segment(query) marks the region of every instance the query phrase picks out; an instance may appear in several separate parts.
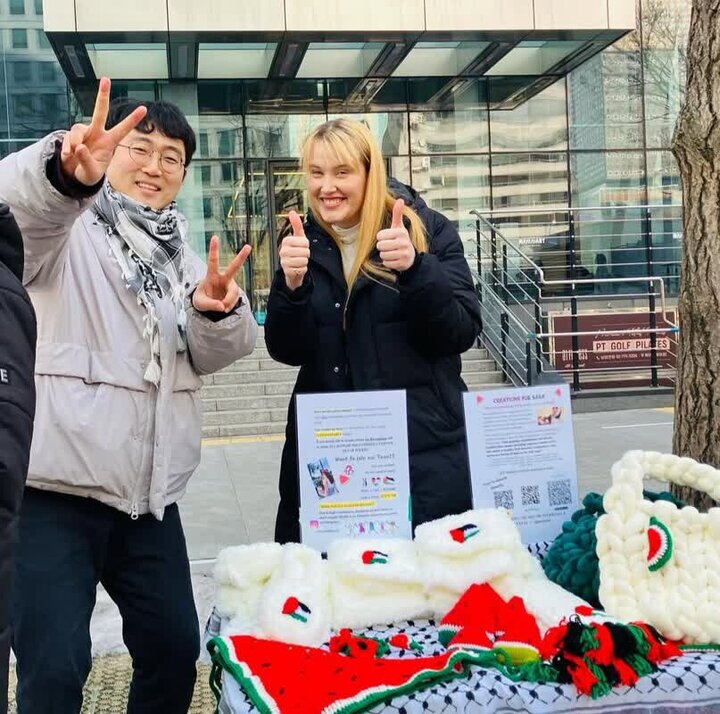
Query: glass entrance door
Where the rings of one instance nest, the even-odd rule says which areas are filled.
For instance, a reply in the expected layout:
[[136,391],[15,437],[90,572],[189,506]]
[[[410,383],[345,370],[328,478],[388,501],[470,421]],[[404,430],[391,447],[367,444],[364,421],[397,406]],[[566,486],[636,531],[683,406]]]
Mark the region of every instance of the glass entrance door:
[[264,323],[269,292],[275,272],[279,266],[278,247],[278,238],[287,223],[289,211],[294,210],[301,214],[305,214],[307,202],[304,178],[296,160],[256,160],[248,162],[248,196],[250,241],[253,246],[253,281],[252,302],[255,315],[260,324]]
[[278,250],[278,238],[287,226],[289,211],[294,210],[304,216],[308,206],[307,193],[304,176],[296,160],[292,161],[270,162],[269,172],[270,192],[272,198],[271,209],[271,226],[273,237],[275,268],[279,267]]

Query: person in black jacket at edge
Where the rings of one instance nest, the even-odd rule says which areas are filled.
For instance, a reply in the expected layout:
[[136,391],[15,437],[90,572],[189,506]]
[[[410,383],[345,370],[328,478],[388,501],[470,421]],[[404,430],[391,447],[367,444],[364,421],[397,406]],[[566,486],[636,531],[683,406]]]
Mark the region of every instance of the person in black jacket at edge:
[[280,243],[280,265],[270,290],[264,336],[272,358],[300,368],[290,405],[280,472],[280,498],[274,538],[280,543],[300,541],[295,393],[406,389],[412,521],[413,526],[470,508],[472,499],[465,441],[460,354],[472,347],[482,328],[480,308],[459,235],[448,219],[430,208],[411,187],[387,179],[384,160],[366,125],[347,119],[336,119],[319,126],[307,137],[300,162],[306,176],[310,208],[304,224],[295,211],[289,217],[293,232]]
[[22,284],[24,259],[22,237],[16,222],[7,205],[0,203],[0,714],[7,711],[8,665],[11,636],[10,629],[11,598],[18,519],[28,466],[35,408],[34,372],[36,341],[36,323],[34,310]]

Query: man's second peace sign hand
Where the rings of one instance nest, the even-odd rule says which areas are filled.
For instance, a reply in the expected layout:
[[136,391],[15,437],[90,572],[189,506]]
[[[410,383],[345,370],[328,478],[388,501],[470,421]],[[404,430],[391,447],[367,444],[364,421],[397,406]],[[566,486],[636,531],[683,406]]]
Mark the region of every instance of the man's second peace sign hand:
[[193,295],[192,302],[195,309],[201,312],[214,311],[228,313],[236,306],[240,297],[240,289],[234,278],[249,256],[251,251],[251,245],[244,245],[223,273],[220,269],[219,256],[219,240],[218,236],[213,236],[210,242],[206,275],[199,284]]
[[117,146],[143,119],[147,111],[144,106],[139,107],[123,120],[111,129],[105,129],[110,103],[110,79],[101,78],[92,119],[90,124],[75,124],[64,136],[61,151],[61,160],[64,173],[86,186],[93,186],[103,178]]

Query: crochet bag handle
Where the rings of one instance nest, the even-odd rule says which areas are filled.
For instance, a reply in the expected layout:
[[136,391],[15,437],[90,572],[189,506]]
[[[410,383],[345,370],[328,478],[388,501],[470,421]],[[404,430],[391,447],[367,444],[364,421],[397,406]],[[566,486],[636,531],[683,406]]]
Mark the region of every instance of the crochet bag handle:
[[[707,493],[716,501],[720,500],[720,471],[711,466],[700,463],[690,458],[647,451],[629,451],[612,468],[613,485],[605,494],[604,505],[606,511],[614,510],[614,506],[620,505],[619,500],[624,501],[625,508],[629,505],[626,499],[643,500],[643,481],[647,478],[651,478],[693,488]],[[628,491],[628,487],[632,490],[632,494]]]

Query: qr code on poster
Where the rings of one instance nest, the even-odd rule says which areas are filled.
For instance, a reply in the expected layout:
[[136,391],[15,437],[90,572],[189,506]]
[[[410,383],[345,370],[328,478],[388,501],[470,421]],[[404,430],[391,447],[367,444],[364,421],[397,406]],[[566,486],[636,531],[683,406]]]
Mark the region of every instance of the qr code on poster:
[[572,497],[571,482],[568,480],[557,480],[548,482],[548,493],[550,506],[558,506],[569,505],[572,501]]
[[513,494],[512,490],[502,490],[493,492],[495,508],[504,508],[509,510],[513,510],[514,506]]
[[535,485],[523,485],[521,488],[521,493],[522,503],[524,506],[535,505],[540,505],[540,499],[539,486]]

